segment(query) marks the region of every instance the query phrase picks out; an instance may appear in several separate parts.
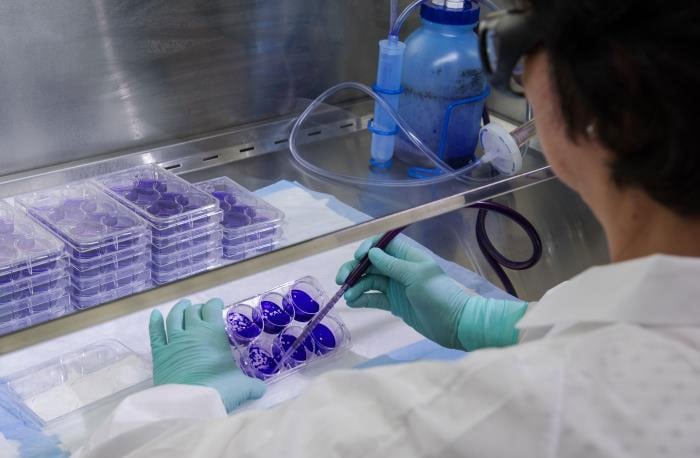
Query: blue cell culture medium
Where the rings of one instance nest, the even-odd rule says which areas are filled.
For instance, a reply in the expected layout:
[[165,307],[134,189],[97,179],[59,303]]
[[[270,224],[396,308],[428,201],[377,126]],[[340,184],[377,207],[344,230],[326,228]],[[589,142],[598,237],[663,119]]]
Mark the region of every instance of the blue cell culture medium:
[[282,235],[281,225],[285,217],[284,213],[226,176],[195,184],[198,188],[216,198],[223,213],[222,225],[223,233],[222,245],[224,260],[233,261],[241,260],[255,255],[269,251],[275,247]]
[[0,200],[0,335],[60,316],[65,313],[69,300],[67,293],[68,282],[67,257],[62,242],[19,210]]
[[326,302],[328,297],[318,281],[312,277],[305,277],[299,280],[281,285],[269,291],[229,305],[223,311],[224,322],[235,359],[242,371],[250,376],[269,382],[275,382],[305,367],[314,365],[340,354],[350,346],[351,336],[341,318],[332,312],[324,318],[284,364],[280,364],[282,357],[302,333],[307,322],[315,316]]
[[221,223],[224,213],[219,207],[219,200],[170,172],[156,165],[144,165],[96,178],[95,182],[109,194],[138,214],[148,225],[151,234],[150,247],[150,268],[154,284],[164,284],[210,269],[219,263],[222,253],[222,243],[223,233]]
[[144,290],[150,285],[149,257],[146,248],[150,242],[151,235],[145,223],[140,217],[105,194],[90,182],[80,182],[14,197],[16,204],[22,208],[38,223],[58,237],[64,244],[68,257],[69,290],[71,303],[75,308],[84,309]]

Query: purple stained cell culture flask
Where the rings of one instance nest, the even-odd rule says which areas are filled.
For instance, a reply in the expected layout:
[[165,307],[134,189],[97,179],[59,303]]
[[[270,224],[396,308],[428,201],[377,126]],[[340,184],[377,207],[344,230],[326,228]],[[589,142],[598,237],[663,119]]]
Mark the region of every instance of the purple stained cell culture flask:
[[138,189],[134,189],[125,195],[126,199],[141,207],[147,206],[156,202],[160,199],[160,193],[154,189]]

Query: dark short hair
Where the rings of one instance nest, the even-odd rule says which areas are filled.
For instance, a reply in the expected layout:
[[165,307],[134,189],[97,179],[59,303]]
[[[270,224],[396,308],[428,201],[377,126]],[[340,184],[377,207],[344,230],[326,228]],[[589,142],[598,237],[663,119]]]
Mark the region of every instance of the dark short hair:
[[685,216],[700,216],[700,52],[700,0],[676,0],[670,3],[647,0],[527,0],[543,30],[543,46],[549,57],[551,70],[568,135],[574,141],[590,137],[588,126],[594,126],[597,140],[615,153],[610,165],[612,178],[619,186],[640,188],[655,200],[676,213]]

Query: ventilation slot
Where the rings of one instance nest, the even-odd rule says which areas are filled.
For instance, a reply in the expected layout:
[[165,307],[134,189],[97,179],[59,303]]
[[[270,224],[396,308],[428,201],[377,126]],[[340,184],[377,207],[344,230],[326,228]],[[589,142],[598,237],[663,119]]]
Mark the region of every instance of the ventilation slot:
[[177,169],[182,167],[183,166],[180,163],[174,164],[162,167],[166,170],[172,170]]
[[217,155],[209,156],[202,159],[203,162],[206,162],[218,159],[219,157],[218,153]]

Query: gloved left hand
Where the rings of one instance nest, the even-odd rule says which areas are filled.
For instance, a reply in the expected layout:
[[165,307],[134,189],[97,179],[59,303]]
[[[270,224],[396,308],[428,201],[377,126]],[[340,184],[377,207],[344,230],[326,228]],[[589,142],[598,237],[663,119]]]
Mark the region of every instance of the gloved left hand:
[[170,384],[186,384],[207,386],[217,390],[228,412],[247,401],[260,398],[264,394],[266,387],[262,381],[247,376],[240,371],[235,362],[231,353],[222,317],[223,302],[218,299],[213,299],[202,305],[192,305],[189,300],[181,300],[172,308],[167,317],[167,333],[162,314],[157,310],[153,311],[150,318],[149,329],[153,360],[153,376],[155,385]]

